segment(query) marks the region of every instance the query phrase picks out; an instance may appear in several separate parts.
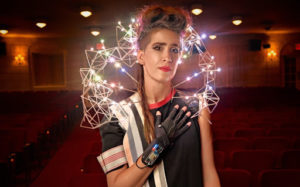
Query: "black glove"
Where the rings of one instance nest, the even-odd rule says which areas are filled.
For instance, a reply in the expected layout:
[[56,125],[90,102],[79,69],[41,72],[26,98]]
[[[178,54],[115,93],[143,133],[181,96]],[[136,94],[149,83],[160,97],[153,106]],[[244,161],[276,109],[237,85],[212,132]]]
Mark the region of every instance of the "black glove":
[[[148,147],[147,147],[142,156],[142,161],[146,166],[151,167],[155,164],[159,157],[165,149],[169,146],[171,142],[175,141],[175,139],[185,132],[190,126],[192,122],[188,122],[186,125],[184,125],[186,121],[190,118],[191,113],[189,112],[186,113],[186,107],[184,107],[179,111],[177,115],[176,114],[179,107],[177,104],[170,113],[168,117],[161,124],[161,116],[160,112],[157,112],[156,116],[155,129],[156,138],[152,141]],[[174,118],[175,114],[177,116]]]

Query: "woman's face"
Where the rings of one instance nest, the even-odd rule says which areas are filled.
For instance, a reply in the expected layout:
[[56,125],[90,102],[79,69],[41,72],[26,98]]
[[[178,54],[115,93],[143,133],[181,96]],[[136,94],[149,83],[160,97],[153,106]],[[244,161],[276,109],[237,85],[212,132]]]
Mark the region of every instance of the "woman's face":
[[181,52],[180,41],[180,35],[170,30],[166,29],[154,29],[150,34],[150,42],[146,46],[144,50],[139,50],[138,57],[139,63],[143,65],[144,73],[144,77],[146,81],[150,79],[154,81],[154,82],[158,82],[163,83],[170,82],[174,76],[176,72],[178,64],[178,60],[180,57]]

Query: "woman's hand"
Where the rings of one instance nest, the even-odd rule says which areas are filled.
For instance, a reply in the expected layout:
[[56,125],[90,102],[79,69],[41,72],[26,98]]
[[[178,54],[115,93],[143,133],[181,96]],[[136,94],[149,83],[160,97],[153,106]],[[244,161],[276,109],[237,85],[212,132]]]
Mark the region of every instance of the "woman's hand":
[[187,107],[185,106],[179,111],[177,115],[176,114],[178,110],[179,106],[180,105],[175,105],[173,109],[170,113],[168,117],[162,122],[161,121],[161,113],[157,110],[156,116],[155,129],[156,137],[158,137],[162,136],[166,134],[168,138],[172,140],[176,138],[182,134],[190,127],[191,123],[191,122],[186,123],[191,115],[191,112],[188,112],[185,114]]
[[162,153],[166,150],[172,141],[173,141],[187,130],[191,124],[191,122],[189,122],[185,125],[184,125],[186,121],[187,121],[191,114],[192,113],[188,112],[184,115],[185,112],[187,108],[183,107],[181,111],[180,110],[176,116],[176,114],[179,107],[179,105],[176,105],[170,113],[168,117],[161,123],[161,113],[158,111],[156,114],[155,131],[156,135],[155,139],[151,142],[145,150],[142,156],[142,161],[146,166],[151,167],[155,165],[161,157]]

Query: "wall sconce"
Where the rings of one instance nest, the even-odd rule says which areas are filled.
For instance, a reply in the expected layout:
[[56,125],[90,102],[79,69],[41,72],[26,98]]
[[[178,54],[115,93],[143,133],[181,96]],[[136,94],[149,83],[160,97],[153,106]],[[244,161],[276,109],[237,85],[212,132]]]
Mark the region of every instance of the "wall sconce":
[[14,64],[18,66],[22,66],[26,65],[25,59],[24,56],[20,55],[22,54],[17,54],[19,55],[15,56],[14,60]]
[[268,54],[268,57],[272,57],[270,58],[275,57],[277,56],[277,55],[276,51],[275,53],[274,50],[270,50],[272,51],[268,52],[267,56]]

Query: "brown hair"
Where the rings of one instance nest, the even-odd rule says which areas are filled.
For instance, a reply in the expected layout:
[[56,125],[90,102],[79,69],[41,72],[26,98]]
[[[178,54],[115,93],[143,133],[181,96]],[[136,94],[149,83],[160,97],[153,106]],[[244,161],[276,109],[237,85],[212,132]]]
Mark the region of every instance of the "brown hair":
[[[162,6],[155,5],[146,7],[142,10],[141,10],[137,20],[139,25],[137,31],[138,35],[137,44],[140,50],[144,50],[150,41],[150,33],[155,29],[167,29],[175,32],[179,34],[183,34],[186,28],[191,22],[191,18],[188,12],[181,8]],[[149,109],[144,87],[144,75],[143,66],[139,64],[138,71],[138,85],[137,85],[139,96],[140,94],[141,102],[140,101],[144,117],[144,135],[148,143],[150,143],[151,139],[155,137],[154,124],[154,118]]]

